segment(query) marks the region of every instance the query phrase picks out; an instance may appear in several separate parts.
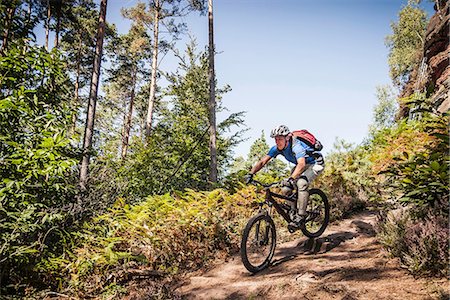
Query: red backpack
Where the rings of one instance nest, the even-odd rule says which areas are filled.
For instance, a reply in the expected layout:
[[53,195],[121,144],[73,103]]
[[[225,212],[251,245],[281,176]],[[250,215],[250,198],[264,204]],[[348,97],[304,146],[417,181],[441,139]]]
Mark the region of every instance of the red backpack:
[[299,139],[304,142],[309,146],[313,148],[315,152],[316,151],[321,151],[323,148],[323,146],[319,140],[317,140],[315,136],[308,131],[304,129],[302,130],[297,130],[292,132],[293,137]]

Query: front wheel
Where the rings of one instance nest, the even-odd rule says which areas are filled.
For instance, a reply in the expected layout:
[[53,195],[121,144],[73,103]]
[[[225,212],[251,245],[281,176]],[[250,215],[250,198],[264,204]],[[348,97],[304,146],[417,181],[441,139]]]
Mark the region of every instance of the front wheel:
[[251,218],[244,229],[241,244],[240,252],[242,261],[247,270],[253,273],[258,272],[268,267],[275,251],[276,241],[276,231],[274,223],[271,217],[265,213],[261,213]]
[[325,230],[328,224],[329,220],[329,204],[326,196],[324,192],[318,189],[310,189],[309,192],[309,199],[307,209],[307,216],[304,224],[301,229],[304,235],[310,238],[315,238],[320,236]]

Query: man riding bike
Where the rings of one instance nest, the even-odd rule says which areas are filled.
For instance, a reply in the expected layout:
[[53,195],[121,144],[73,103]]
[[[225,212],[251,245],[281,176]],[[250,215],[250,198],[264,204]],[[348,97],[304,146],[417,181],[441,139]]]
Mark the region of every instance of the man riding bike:
[[272,159],[281,154],[290,162],[296,165],[293,169],[290,176],[282,182],[283,187],[282,191],[286,194],[292,193],[294,189],[298,189],[297,207],[291,208],[291,223],[288,225],[297,229],[300,228],[306,217],[306,210],[308,203],[309,194],[307,190],[309,185],[324,169],[325,164],[321,153],[301,140],[293,136],[288,127],[283,124],[274,128],[271,132],[270,136],[275,139],[276,145],[271,148],[268,153],[258,162],[253,166],[248,174],[244,176],[246,183],[250,183],[254,175]]

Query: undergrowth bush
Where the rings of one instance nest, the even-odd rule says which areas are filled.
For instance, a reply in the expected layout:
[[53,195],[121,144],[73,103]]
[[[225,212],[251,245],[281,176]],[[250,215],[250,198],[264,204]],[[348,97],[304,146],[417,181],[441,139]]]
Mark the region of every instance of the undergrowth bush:
[[397,215],[389,214],[387,218],[381,222],[379,226],[378,239],[392,256],[400,258],[403,265],[413,274],[417,275],[448,276],[449,253],[448,218],[441,215],[436,215],[429,211],[425,219],[417,220],[411,216],[412,211],[403,211],[403,215]]
[[449,256],[448,251],[449,247],[448,230],[448,220],[442,216],[437,216],[429,214],[425,220],[416,221],[407,228],[405,234],[405,243],[408,251],[404,253],[403,260],[405,264],[412,273],[418,274],[444,276],[448,275],[448,270]]
[[373,172],[378,173],[386,170],[391,166],[398,162],[397,158],[405,153],[419,153],[425,151],[427,147],[434,139],[424,131],[424,125],[422,122],[402,120],[397,125],[389,128],[385,128],[373,134],[369,146],[369,158],[373,163]]
[[63,288],[70,291],[77,291],[81,297],[105,290],[110,284],[124,281],[124,276],[132,269],[144,269],[157,271],[167,275],[198,268],[220,253],[227,254],[237,252],[240,239],[241,231],[256,207],[255,200],[262,199],[254,187],[245,187],[232,195],[221,189],[208,192],[198,192],[191,190],[183,192],[158,196],[150,196],[143,202],[132,206],[119,199],[108,212],[84,224],[83,230],[74,233],[75,247],[70,261],[61,261],[60,271],[72,280]]
[[77,151],[73,148],[65,130],[70,121],[71,111],[69,106],[67,76],[63,71],[63,67],[56,50],[50,53],[42,48],[29,45],[25,43],[12,46],[0,59],[1,86],[0,91],[0,258],[0,293],[19,290],[30,280],[42,280],[43,275],[39,266],[46,258],[63,253],[64,243],[60,239],[68,215],[65,206],[73,201],[75,190],[72,178],[78,159]]
[[420,148],[409,152],[405,151],[400,155],[394,156],[395,163],[389,166],[383,173],[387,175],[389,179],[388,184],[391,188],[398,191],[400,196],[399,201],[406,204],[414,204],[418,210],[436,209],[443,208],[443,212],[448,212],[448,207],[439,205],[442,199],[448,197],[449,185],[449,175],[448,171],[450,158],[449,153],[448,116],[430,116],[426,119],[422,120],[422,135],[426,135],[426,143]]
[[400,208],[383,214],[377,225],[377,238],[384,246],[393,257],[401,257],[406,250],[406,245],[404,242],[406,233],[406,229],[410,221],[410,216],[405,208]]
[[[448,180],[449,156],[448,115],[424,115],[422,119],[416,120],[404,121],[385,138],[391,142],[382,147],[378,145],[378,158],[385,157],[384,159],[375,159],[379,166],[380,174],[385,180],[385,187],[392,195],[392,200],[409,208],[407,215],[401,218],[385,219],[380,226],[379,239],[390,253],[399,258],[412,274],[421,275],[446,276],[449,262],[448,250],[449,246],[448,226],[449,208],[449,184]],[[415,144],[410,142],[414,134],[418,138],[414,140]],[[389,163],[383,162],[388,159]]]
[[379,195],[378,186],[375,180],[375,175],[372,171],[371,167],[371,163],[368,159],[368,154],[364,146],[359,146],[356,147],[341,140],[337,140],[334,146],[334,150],[325,158],[325,170],[313,184],[326,192],[330,203],[330,220],[332,221],[344,218],[353,212],[361,210],[372,200],[377,200]]

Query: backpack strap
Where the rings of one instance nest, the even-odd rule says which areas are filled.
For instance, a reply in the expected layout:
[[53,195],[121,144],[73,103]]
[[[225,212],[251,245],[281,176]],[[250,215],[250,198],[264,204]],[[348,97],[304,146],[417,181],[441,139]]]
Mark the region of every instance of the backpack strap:
[[[298,140],[305,143],[306,144],[307,144],[306,142],[299,138],[295,136],[292,136],[291,139],[291,151],[293,152],[294,141]],[[305,149],[306,154],[309,156],[313,156],[313,155],[315,151],[316,150],[309,150]],[[313,148],[312,146],[311,148]]]

